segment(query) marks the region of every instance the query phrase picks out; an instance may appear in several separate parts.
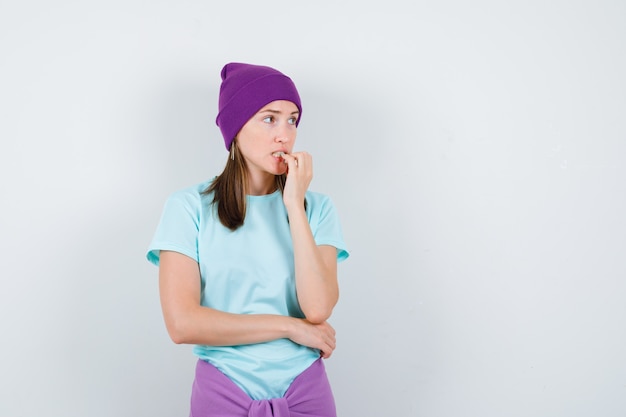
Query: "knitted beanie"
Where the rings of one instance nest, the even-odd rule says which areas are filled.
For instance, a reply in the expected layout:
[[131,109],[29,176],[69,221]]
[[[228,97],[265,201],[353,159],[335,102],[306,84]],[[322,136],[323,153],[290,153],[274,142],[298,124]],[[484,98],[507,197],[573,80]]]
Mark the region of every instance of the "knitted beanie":
[[274,100],[287,100],[293,102],[298,108],[300,115],[296,121],[296,127],[299,123],[302,112],[302,108],[298,92],[292,80],[288,77],[275,69],[265,66],[253,65],[242,63],[227,63],[221,71],[221,84],[219,98],[219,112],[216,119],[216,123],[221,130],[225,143],[226,148],[228,151],[235,137],[246,122],[263,107]]

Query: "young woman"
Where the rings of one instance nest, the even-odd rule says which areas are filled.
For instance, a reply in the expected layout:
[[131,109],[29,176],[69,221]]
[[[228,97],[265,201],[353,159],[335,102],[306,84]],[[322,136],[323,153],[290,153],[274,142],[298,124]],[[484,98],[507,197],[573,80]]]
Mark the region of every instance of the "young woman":
[[303,113],[298,91],[290,78],[271,67],[230,62],[222,68],[217,123],[222,133],[229,155],[223,172],[212,180],[175,192],[168,198],[147,255],[149,261],[159,266],[160,297],[167,330],[175,343],[194,344],[194,353],[199,357],[191,397],[191,416],[306,416],[335,417],[335,404],[322,359],[330,357],[335,347],[335,332],[328,320],[338,299],[337,264],[348,256],[336,210],[328,196],[307,190],[314,174],[312,158],[308,153],[294,150],[297,129]]

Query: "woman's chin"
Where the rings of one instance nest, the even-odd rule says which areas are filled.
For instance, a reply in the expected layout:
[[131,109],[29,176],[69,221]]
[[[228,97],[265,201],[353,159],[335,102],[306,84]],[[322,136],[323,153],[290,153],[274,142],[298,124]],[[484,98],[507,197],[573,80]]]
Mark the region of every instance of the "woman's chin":
[[280,164],[283,166],[278,166],[274,167],[271,171],[274,175],[282,175],[286,173],[287,171],[287,166],[283,164]]

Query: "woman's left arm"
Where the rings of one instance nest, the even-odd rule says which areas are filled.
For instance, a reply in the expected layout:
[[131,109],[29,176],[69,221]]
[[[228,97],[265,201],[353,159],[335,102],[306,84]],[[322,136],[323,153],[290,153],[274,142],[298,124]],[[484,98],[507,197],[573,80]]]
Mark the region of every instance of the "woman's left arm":
[[337,277],[337,252],[335,247],[328,245],[317,245],[313,236],[304,207],[304,200],[307,190],[312,178],[312,157],[305,151],[283,156],[289,167],[285,188],[283,192],[283,198],[288,214],[294,252],[297,297],[301,308],[307,320],[313,323],[322,323],[330,317],[339,297],[339,293]]

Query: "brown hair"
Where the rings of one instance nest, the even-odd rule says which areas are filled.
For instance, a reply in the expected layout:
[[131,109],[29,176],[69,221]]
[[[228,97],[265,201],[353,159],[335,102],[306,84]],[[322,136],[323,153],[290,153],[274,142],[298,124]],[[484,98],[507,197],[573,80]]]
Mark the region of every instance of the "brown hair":
[[[231,152],[222,173],[214,179],[208,187],[202,192],[205,194],[214,193],[212,203],[217,206],[217,212],[221,223],[226,227],[233,231],[243,225],[246,213],[246,199],[248,192],[248,172],[245,160],[239,151],[235,140],[231,146]],[[286,180],[286,174],[275,175],[275,183],[278,190],[283,191]]]

